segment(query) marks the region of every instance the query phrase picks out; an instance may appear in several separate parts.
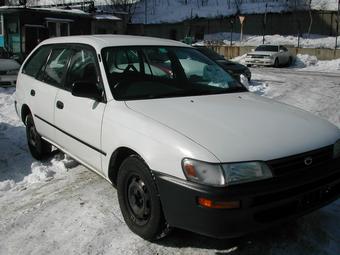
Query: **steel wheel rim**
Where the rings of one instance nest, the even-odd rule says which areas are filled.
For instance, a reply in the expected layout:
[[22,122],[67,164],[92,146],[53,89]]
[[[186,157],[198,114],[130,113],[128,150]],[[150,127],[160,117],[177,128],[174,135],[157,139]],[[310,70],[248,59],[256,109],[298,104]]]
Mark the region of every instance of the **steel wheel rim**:
[[151,215],[151,202],[150,195],[146,186],[143,180],[138,176],[134,175],[129,178],[127,185],[127,191],[126,195],[127,199],[127,203],[130,213],[132,217],[133,221],[139,225],[145,225],[148,221]]
[[35,148],[37,147],[37,142],[38,134],[34,126],[30,126],[32,127],[29,127],[29,133],[28,131],[29,137],[29,144]]

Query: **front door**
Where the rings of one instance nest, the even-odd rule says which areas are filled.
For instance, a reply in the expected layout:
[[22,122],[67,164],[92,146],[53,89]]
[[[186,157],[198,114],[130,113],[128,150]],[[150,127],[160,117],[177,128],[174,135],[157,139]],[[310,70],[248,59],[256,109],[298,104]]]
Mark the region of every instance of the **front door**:
[[80,48],[75,47],[73,56],[70,63],[65,83],[65,89],[60,89],[57,94],[56,98],[55,123],[57,127],[56,134],[56,140],[61,147],[74,156],[78,158],[91,167],[97,170],[101,171],[101,157],[106,154],[101,149],[101,131],[102,119],[106,105],[105,101],[99,102],[93,99],[73,96],[71,92],[73,82],[88,82],[103,89],[96,54],[93,49],[83,46]]

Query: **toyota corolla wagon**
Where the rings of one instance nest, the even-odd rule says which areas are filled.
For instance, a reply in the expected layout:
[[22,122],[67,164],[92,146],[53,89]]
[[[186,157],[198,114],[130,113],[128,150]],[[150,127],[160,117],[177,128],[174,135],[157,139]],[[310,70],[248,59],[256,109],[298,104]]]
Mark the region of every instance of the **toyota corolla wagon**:
[[238,236],[298,217],[317,209],[339,198],[340,190],[340,130],[328,122],[301,110],[251,93],[213,61],[195,49],[179,42],[154,38],[117,35],[90,36],[77,36],[49,39],[43,42],[31,53],[22,66],[18,76],[15,106],[18,114],[26,126],[28,145],[32,156],[37,159],[43,159],[51,155],[52,145],[69,155],[113,184],[117,189],[120,207],[126,223],[133,232],[148,240],[154,240],[164,236],[173,226],[205,235],[220,238]]

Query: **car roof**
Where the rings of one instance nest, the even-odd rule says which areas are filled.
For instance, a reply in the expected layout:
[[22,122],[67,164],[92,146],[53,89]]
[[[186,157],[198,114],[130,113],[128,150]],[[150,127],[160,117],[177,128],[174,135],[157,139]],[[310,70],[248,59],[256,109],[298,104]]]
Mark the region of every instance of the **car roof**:
[[262,45],[258,45],[258,47],[261,46],[283,46],[279,44],[260,44]]
[[192,47],[188,45],[177,41],[159,38],[151,37],[138,36],[124,35],[111,35],[105,34],[107,35],[88,35],[76,36],[56,37],[48,39],[42,42],[41,45],[51,44],[72,43],[81,43],[91,45],[99,51],[103,48],[107,47],[122,46],[167,46],[188,47]]

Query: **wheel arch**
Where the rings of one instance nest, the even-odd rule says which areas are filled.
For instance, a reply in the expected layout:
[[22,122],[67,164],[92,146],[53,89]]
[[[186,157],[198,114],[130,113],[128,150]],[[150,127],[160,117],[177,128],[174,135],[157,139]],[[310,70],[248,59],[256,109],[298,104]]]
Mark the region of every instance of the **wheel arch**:
[[121,165],[125,159],[133,155],[135,155],[139,157],[145,162],[143,158],[141,157],[139,153],[138,153],[134,150],[128,147],[124,147],[124,146],[116,149],[112,154],[110,158],[108,170],[108,177],[114,186],[116,186],[117,182],[117,177],[118,171]]
[[21,108],[21,118],[24,124],[26,124],[25,121],[25,120],[27,116],[27,115],[31,113],[31,111],[27,104],[24,104]]

